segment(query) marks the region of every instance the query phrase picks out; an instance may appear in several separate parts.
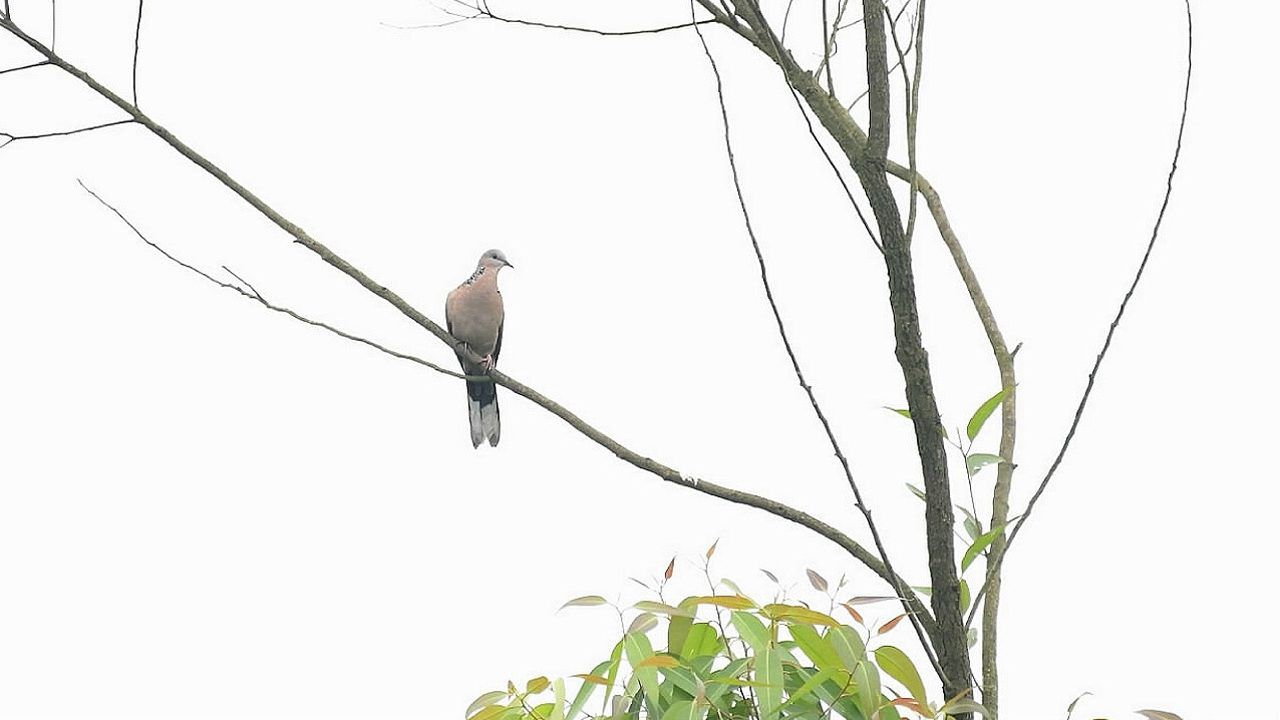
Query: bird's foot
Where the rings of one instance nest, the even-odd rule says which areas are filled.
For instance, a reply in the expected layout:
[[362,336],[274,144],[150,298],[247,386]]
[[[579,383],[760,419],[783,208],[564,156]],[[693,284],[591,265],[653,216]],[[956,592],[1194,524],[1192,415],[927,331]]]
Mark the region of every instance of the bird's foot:
[[486,373],[493,368],[494,362],[491,354],[487,354],[480,359],[480,366]]

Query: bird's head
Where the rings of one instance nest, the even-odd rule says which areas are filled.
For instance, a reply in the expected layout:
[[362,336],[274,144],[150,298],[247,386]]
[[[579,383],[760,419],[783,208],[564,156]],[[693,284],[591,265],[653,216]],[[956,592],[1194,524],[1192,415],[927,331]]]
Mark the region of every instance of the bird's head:
[[491,249],[482,254],[478,263],[478,267],[490,268],[496,271],[503,267],[513,267],[509,262],[503,252],[497,249]]

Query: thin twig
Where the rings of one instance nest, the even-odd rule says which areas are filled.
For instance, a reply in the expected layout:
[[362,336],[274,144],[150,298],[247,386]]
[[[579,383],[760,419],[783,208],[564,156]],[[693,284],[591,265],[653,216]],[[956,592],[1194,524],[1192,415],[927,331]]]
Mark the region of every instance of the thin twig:
[[447,369],[415,356],[390,349],[374,341],[341,330],[326,323],[310,319],[288,308],[270,303],[249,283],[225,266],[225,270],[250,289],[246,290],[237,285],[219,280],[200,269],[176,257],[162,247],[145,236],[122,212],[91,189],[81,180],[76,180],[85,191],[124,222],[138,238],[172,262],[198,275],[216,286],[236,292],[242,296],[257,302],[267,309],[287,315],[303,323],[324,329],[343,338],[369,346],[393,357],[417,363],[440,373],[461,379],[468,379],[468,376]]
[[34,68],[40,67],[51,64],[48,60],[37,62],[17,67],[0,70],[0,75],[17,72]]
[[140,36],[143,17],[144,4],[144,0],[139,0],[135,30],[133,62],[132,65],[132,95],[133,103],[136,107],[138,103],[137,81],[138,63],[140,48]]
[[[758,263],[762,285],[782,342],[800,386],[804,390],[838,460],[855,498],[856,504],[866,520],[880,557],[891,577],[897,577],[870,511],[864,501],[849,464],[812,388],[807,382],[797,357],[793,349],[771,289],[766,262],[752,224],[733,150],[730,123],[725,102],[721,75],[718,66],[700,29],[694,28],[713,72],[723,129],[724,142],[734,187],[746,230]],[[924,628],[914,619],[914,614],[921,607],[909,586],[892,585],[904,606],[904,610],[913,618],[912,624],[926,653],[941,676],[942,671],[925,636]],[[757,29],[758,35],[769,31],[766,27]],[[763,18],[756,6],[756,18]],[[690,11],[694,8],[691,0]]]
[[[1085,388],[1065,438],[1056,456],[1019,519],[1012,529],[1003,553],[991,559],[987,575],[987,580],[974,599],[974,608],[985,593],[993,573],[998,572],[1014,541],[1030,516],[1035,506],[1063,461],[1078,428],[1095,383],[1097,375],[1110,347],[1116,331],[1143,275],[1158,238],[1158,234],[1171,198],[1173,183],[1181,152],[1189,105],[1189,98],[1193,65],[1193,26],[1190,0],[1184,0],[1187,22],[1187,44],[1186,61],[1187,65],[1181,114],[1173,157],[1167,178],[1164,196],[1152,229],[1152,233],[1134,277],[1110,325],[1101,349],[1089,374]],[[973,609],[968,620],[972,623]]]
[[5,132],[0,132],[0,137],[7,138],[0,146],[2,148],[14,142],[25,140],[33,140],[69,136],[106,128],[135,123],[134,119],[124,119],[76,129],[24,135],[15,135]]
[[555,24],[502,16],[496,14],[487,6],[460,4],[475,11],[476,17],[491,19],[500,22],[542,28],[575,32],[614,37],[658,34],[717,22],[715,19],[695,19],[691,22],[675,24],[653,28],[621,31],[609,31],[586,27]]
[[50,0],[51,26],[51,37],[50,48],[56,52],[57,26],[57,17],[56,0]]

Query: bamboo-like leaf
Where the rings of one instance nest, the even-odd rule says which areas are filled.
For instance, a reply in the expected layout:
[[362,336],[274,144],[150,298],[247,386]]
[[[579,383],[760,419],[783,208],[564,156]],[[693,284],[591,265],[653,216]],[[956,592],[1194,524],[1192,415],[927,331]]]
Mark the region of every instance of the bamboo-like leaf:
[[679,667],[679,660],[669,655],[663,654],[654,654],[633,665],[634,668],[648,667],[657,668],[670,668]]
[[767,645],[757,652],[755,678],[757,683],[756,692],[760,707],[760,720],[777,720],[782,702],[782,694],[784,685],[781,658],[776,649],[772,645]]
[[673,576],[674,570],[675,556],[673,556],[664,572],[664,580],[669,581]]
[[882,406],[883,408],[899,415],[905,418],[910,419],[912,418],[910,411],[906,409],[893,408],[888,406]]
[[770,633],[760,620],[753,615],[745,612],[736,611],[731,614],[731,622],[738,631],[739,635],[744,639],[754,652],[758,654],[769,645]]
[[669,680],[671,685],[688,694],[691,698],[696,696],[701,692],[700,681],[693,671],[685,666],[660,668],[659,669],[663,676]]
[[607,664],[607,670],[606,675],[607,683],[604,690],[605,702],[608,703],[609,699],[613,692],[621,664],[621,660],[624,650],[624,639],[615,644]]
[[898,625],[906,616],[905,614],[900,614],[879,627],[876,632],[877,635],[883,634],[888,632]]
[[865,644],[861,636],[851,627],[842,625],[829,630],[825,637],[837,653],[845,670],[853,672],[865,657]]
[[927,501],[927,495],[924,490],[910,483],[905,483],[909,490],[922,501]]
[[978,537],[966,551],[962,559],[961,566],[962,572],[968,568],[980,553],[982,553],[993,541],[1003,533],[1006,524],[1001,524]]
[[[609,683],[608,679],[601,675],[594,673],[583,673],[581,674],[574,674],[572,677],[578,678],[584,680],[584,684],[606,685]],[[607,663],[602,664],[607,666]]]
[[897,598],[893,596],[856,596],[846,600],[846,604],[855,606],[859,605],[870,604],[887,601],[896,600]]
[[718,546],[719,538],[717,538],[710,547],[706,550],[705,555],[706,560],[710,560],[714,554]]
[[881,695],[879,673],[875,665],[864,660],[858,663],[853,672],[854,676],[854,684],[857,689],[859,706],[866,718],[875,718],[877,709],[879,708]]
[[794,623],[789,626],[790,635],[813,665],[821,669],[838,669],[842,666],[840,658],[835,649],[829,641],[818,633],[814,626],[802,623]]
[[794,703],[803,701],[808,695],[813,694],[822,683],[829,679],[835,674],[835,670],[831,669],[821,669],[811,675],[797,688],[789,693],[788,699],[781,705],[780,710],[784,710]]
[[966,579],[961,578],[959,582],[959,594],[961,614],[964,614],[969,608],[971,600],[971,595],[969,586]]
[[657,704],[659,700],[660,690],[656,668],[641,664],[653,655],[653,649],[646,635],[639,633],[629,632],[624,638],[624,647],[627,658],[633,669],[633,675],[638,679],[646,697],[650,703]]
[[926,707],[912,698],[896,698],[889,703],[892,705],[905,707],[918,715],[925,717],[932,717],[933,713]]
[[470,720],[495,720],[507,712],[510,708],[499,705],[491,705],[480,710],[475,715],[471,716]]
[[632,621],[627,631],[628,634],[635,633],[643,634],[651,630],[659,624],[657,617],[647,612],[643,612]]
[[766,569],[761,568],[761,572],[767,576],[770,580],[776,584],[779,583],[779,579],[773,573]]
[[464,717],[469,718],[480,709],[491,706],[508,697],[508,693],[501,691],[491,691],[483,694],[478,697],[469,705],[464,714]]
[[1093,694],[1089,690],[1078,695],[1068,706],[1068,716],[1067,720],[1070,720],[1079,701],[1085,697]]
[[966,435],[971,442],[974,440],[991,414],[1003,401],[1007,393],[1006,389],[1002,389],[986,401],[974,412],[966,428]]
[[716,628],[707,623],[698,623],[691,627],[681,647],[680,653],[686,660],[691,661],[698,657],[715,656],[719,654],[723,645]]
[[694,622],[693,614],[691,611],[688,616],[673,616],[669,618],[667,637],[668,641],[667,646],[669,652],[677,653],[682,650],[688,635],[693,626]]
[[811,569],[806,569],[806,574],[812,586],[818,591],[824,593],[828,592],[828,584],[825,578],[815,571]]
[[881,669],[892,678],[902,684],[905,688],[918,703],[927,703],[925,686],[917,669],[906,654],[897,647],[887,645],[877,648],[874,652],[876,662]]
[[596,606],[608,604],[608,602],[604,597],[597,595],[588,595],[575,598],[563,604],[559,609],[578,606],[584,607],[589,606]]
[[553,689],[555,698],[551,712],[548,720],[565,720],[564,710],[565,698],[565,687],[563,679],[557,678],[553,683]]
[[991,717],[990,712],[981,704],[967,698],[959,698],[946,703],[938,714],[957,715],[965,713],[975,713],[987,718]]
[[682,601],[681,605],[712,605],[734,610],[744,610],[756,607],[755,603],[748,598],[740,595],[714,595],[712,596],[694,596]]
[[689,700],[681,700],[672,704],[661,716],[661,720],[700,720],[706,715],[706,707],[700,706]]
[[728,588],[736,595],[748,599],[754,608],[755,603],[747,596],[735,582],[728,578],[721,578],[719,582],[723,585]]
[[845,602],[847,603],[841,603],[842,607],[848,612],[854,621],[861,625],[865,625],[862,615],[855,609],[851,603]]
[[666,615],[692,618],[696,614],[692,610],[684,608],[678,608],[658,601],[637,601],[632,607],[643,611]]
[[833,627],[841,624],[828,615],[805,607],[785,604],[774,603],[763,606],[760,611],[767,617],[776,621],[795,621]]
[[1160,710],[1146,709],[1135,711],[1137,714],[1141,715],[1149,720],[1183,720],[1180,716],[1174,713]]
[[526,694],[535,694],[540,693],[550,686],[550,680],[544,676],[538,676],[527,681],[526,686]]
[[966,456],[966,467],[969,475],[972,476],[986,466],[1003,462],[1003,458],[997,455],[988,453],[975,453]]

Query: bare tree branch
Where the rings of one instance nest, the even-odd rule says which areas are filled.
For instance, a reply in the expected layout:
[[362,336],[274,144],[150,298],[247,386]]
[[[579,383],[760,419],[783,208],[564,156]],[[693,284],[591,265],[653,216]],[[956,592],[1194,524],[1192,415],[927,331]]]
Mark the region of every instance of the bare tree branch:
[[[723,129],[724,142],[734,187],[746,230],[758,263],[762,286],[784,348],[800,386],[804,390],[832,448],[855,498],[856,505],[865,518],[880,557],[890,576],[897,578],[885,547],[869,508],[865,503],[849,464],[812,388],[806,380],[800,364],[788,337],[785,325],[773,295],[765,260],[751,221],[751,217],[746,203],[732,145],[730,123],[724,98],[723,83],[718,66],[700,29],[695,29],[714,76]],[[930,640],[925,635],[923,627],[913,620],[923,609],[910,586],[904,583],[892,585],[912,623],[924,651],[940,676],[942,671],[934,654]],[[691,0],[690,7],[691,12],[695,9]]]
[[[1193,22],[1190,0],[1184,0],[1187,25],[1186,73],[1181,113],[1176,141],[1163,199],[1153,226],[1152,233],[1133,279],[1110,325],[1101,349],[1089,374],[1086,385],[1067,433],[1056,456],[1012,530],[1004,550],[988,559],[987,580],[974,598],[974,609],[989,589],[992,577],[998,574],[1010,548],[1061,464],[1078,429],[1101,366],[1109,350],[1116,331],[1143,275],[1158,238],[1158,234],[1169,204],[1181,151],[1188,112],[1193,63]],[[968,620],[972,622],[973,609]]]
[[[211,175],[303,246],[389,304],[456,351],[470,352],[463,344],[389,288],[378,283],[281,215],[220,168],[198,153],[138,109],[79,68],[57,55],[5,18],[0,25],[64,70],[124,111],[175,150]],[[624,461],[669,482],[727,501],[756,508],[809,529],[835,543],[895,588],[903,586],[904,581],[890,572],[880,559],[838,529],[806,513],[769,498],[735,490],[683,473],[627,448],[587,423],[563,406],[502,372],[494,369],[488,374],[492,381],[539,405]],[[927,632],[933,633],[933,619],[922,605],[912,618],[922,623]]]

